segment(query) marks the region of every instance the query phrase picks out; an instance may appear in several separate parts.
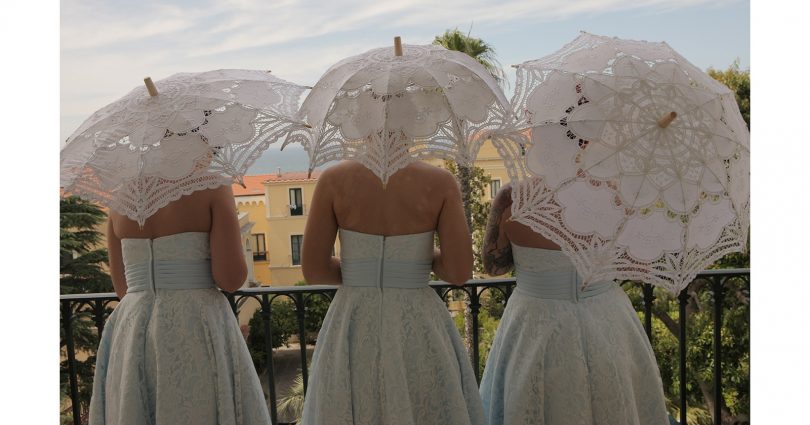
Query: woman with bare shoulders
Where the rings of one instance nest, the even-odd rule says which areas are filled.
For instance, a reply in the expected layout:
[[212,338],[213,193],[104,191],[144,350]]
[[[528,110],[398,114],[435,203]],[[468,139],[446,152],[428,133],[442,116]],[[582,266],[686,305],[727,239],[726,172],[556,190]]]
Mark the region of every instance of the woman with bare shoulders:
[[111,212],[107,230],[110,270],[115,290],[121,300],[106,323],[98,351],[90,415],[90,424],[271,424],[263,393],[249,353],[229,304],[219,290],[234,291],[244,283],[247,271],[241,243],[235,206],[230,186],[223,186],[216,189],[198,191],[172,202],[149,217],[142,228],[127,217]]
[[506,306],[490,350],[480,389],[488,424],[615,425],[666,425],[668,420],[662,383],[652,349],[637,315],[624,291],[614,282],[597,282],[584,286],[572,263],[556,244],[511,218],[511,186],[506,185],[497,195],[491,208],[483,250],[485,268],[491,275],[500,275],[515,270],[517,285]]
[[[323,424],[454,425],[483,424],[483,413],[474,375],[467,352],[443,302],[428,285],[430,271],[451,284],[462,285],[471,276],[473,257],[470,235],[465,223],[459,188],[453,176],[445,170],[418,162],[407,165],[391,176],[386,185],[366,167],[355,161],[346,161],[325,171],[318,180],[306,226],[302,257],[303,272],[309,284],[341,284],[324,320],[313,357],[302,421],[305,425]],[[340,238],[340,258],[331,256],[336,237]],[[438,233],[440,248],[434,248],[434,233]]]

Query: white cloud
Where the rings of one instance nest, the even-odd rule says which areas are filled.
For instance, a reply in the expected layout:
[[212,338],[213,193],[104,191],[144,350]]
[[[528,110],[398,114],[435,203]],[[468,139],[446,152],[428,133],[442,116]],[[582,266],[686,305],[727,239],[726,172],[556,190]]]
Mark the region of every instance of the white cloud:
[[61,30],[61,44],[63,50],[97,48],[162,36],[167,36],[192,27],[194,20],[183,9],[173,5],[144,3],[142,8],[134,11],[112,9],[107,2],[95,0],[69,0],[62,3]]
[[390,42],[390,36],[401,34],[407,44],[430,43],[433,34],[455,26],[482,25],[504,28],[534,20],[539,23],[585,14],[612,12],[625,9],[666,10],[702,4],[716,4],[718,0],[571,0],[566,2],[558,0],[418,0],[346,0],[338,2],[320,2],[312,0],[211,0],[204,2],[187,0],[127,2],[111,0],[63,0],[61,8],[61,75],[62,139],[81,123],[82,118],[128,92],[148,75],[158,80],[179,71],[199,71],[221,68],[272,69],[275,75],[303,84],[313,84],[329,65],[343,58]]
[[461,16],[465,22],[488,23],[504,23],[518,20],[535,19],[541,22],[587,13],[613,12],[625,9],[676,9],[701,4],[716,4],[717,0],[641,0],[632,2],[625,0],[506,0],[499,2],[488,0],[445,0],[438,2],[431,0],[394,0],[383,2],[368,0],[329,2],[290,0],[269,2],[257,0],[212,1],[208,4],[193,3],[187,7],[159,2],[143,2],[136,8],[116,9],[110,3],[97,0],[68,0],[63,2],[62,31],[63,50],[109,46],[138,40],[171,36],[170,44],[190,48],[183,53],[191,55],[218,54],[234,50],[284,43],[349,31],[357,32],[365,29],[400,28],[408,26],[425,26],[458,21]]

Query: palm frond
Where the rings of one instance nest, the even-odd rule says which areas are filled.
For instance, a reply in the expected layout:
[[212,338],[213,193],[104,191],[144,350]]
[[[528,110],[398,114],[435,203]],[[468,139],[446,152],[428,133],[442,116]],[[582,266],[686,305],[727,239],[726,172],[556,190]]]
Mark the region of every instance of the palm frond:
[[293,417],[296,422],[300,421],[303,412],[304,404],[304,383],[302,374],[298,374],[294,380],[293,384],[285,395],[278,399],[277,407],[279,412],[284,412]]
[[440,45],[450,50],[458,51],[466,54],[480,63],[500,85],[510,85],[505,72],[497,59],[495,50],[492,46],[481,39],[472,37],[463,33],[457,29],[451,30],[447,30],[441,35],[434,37],[433,44]]

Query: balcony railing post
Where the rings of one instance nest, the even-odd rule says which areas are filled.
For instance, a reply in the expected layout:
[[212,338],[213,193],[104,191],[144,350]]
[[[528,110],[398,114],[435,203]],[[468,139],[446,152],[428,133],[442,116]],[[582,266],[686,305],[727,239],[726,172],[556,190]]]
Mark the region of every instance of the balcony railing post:
[[448,305],[449,300],[446,300],[444,297],[444,292],[442,288],[440,287],[434,287],[433,289],[442,301],[449,307],[449,303]]
[[299,343],[301,358],[303,387],[304,389],[304,394],[306,394],[308,382],[308,371],[306,347],[305,318],[305,301],[302,293],[295,293],[295,299],[299,338]]
[[644,317],[645,321],[644,326],[649,340],[652,345],[652,304],[655,299],[653,288],[651,284],[644,283],[642,286],[643,297],[644,311]]
[[509,298],[511,297],[514,287],[513,285],[507,285],[505,289],[505,294],[504,305],[505,307],[507,303],[508,305]]
[[480,295],[477,287],[470,287],[470,305],[472,320],[472,330],[473,366],[475,373],[476,380],[480,385],[481,374],[479,366],[480,353],[479,342],[479,314],[481,305],[480,302]]
[[722,393],[722,341],[721,337],[722,325],[723,304],[725,293],[723,276],[715,276],[712,280],[712,286],[714,309],[714,371],[714,393],[715,397],[714,410],[714,421],[715,425],[722,425],[722,408],[724,399]]
[[62,300],[62,319],[64,328],[67,356],[70,393],[73,416],[73,421],[74,425],[81,425],[81,414],[78,390],[78,386],[75,359],[75,346],[73,338],[72,313],[72,308],[70,300]]
[[100,338],[103,332],[104,327],[105,323],[104,311],[105,307],[105,303],[103,299],[96,299],[93,304],[94,321]]
[[235,294],[223,291],[222,292],[225,296],[231,308],[233,313],[237,320],[238,322],[238,307],[235,298]]
[[267,355],[266,362],[266,366],[268,377],[268,388],[270,400],[270,411],[272,423],[278,423],[277,416],[277,397],[275,387],[273,356],[272,330],[271,325],[271,304],[267,293],[263,293],[261,296],[262,321],[265,344],[265,348]]
[[680,418],[679,425],[687,425],[687,387],[686,383],[687,377],[686,371],[687,341],[687,307],[690,295],[687,291],[688,287],[682,290],[678,296],[679,306],[679,382],[680,408]]

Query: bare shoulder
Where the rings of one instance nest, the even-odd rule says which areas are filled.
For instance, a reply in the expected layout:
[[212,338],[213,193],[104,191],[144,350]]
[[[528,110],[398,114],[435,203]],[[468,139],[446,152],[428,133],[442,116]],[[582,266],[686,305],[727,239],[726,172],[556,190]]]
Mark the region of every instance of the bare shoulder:
[[342,179],[346,177],[355,175],[359,172],[363,172],[366,168],[361,164],[352,160],[344,160],[319,172],[318,179],[318,185],[322,186],[326,183]]
[[347,159],[340,162],[326,169],[321,175],[326,174],[333,174],[352,173],[356,172],[360,170],[368,170],[368,168],[360,162],[352,159]]
[[319,172],[315,186],[316,190],[315,195],[320,199],[329,194],[342,192],[347,184],[351,185],[350,183],[361,170],[356,167],[363,167],[353,161],[342,161],[337,164],[331,166]]
[[228,185],[223,185],[216,188],[207,190],[207,192],[211,194],[211,196],[220,197],[226,197],[230,198],[234,197],[232,187],[229,183]]
[[119,237],[117,228],[121,226],[122,221],[125,216],[115,211],[116,210],[109,209],[108,214],[108,234],[117,238],[121,238]]
[[210,204],[219,204],[225,202],[232,203],[234,198],[233,190],[230,184],[226,184],[216,188],[203,190],[191,194],[191,197],[196,197],[199,201],[206,202]]
[[409,166],[411,166],[427,179],[428,181],[445,189],[449,189],[458,188],[458,181],[452,173],[446,169],[441,167],[422,162],[416,162]]
[[440,166],[433,165],[422,161],[416,161],[411,166],[423,172],[429,173],[435,176],[443,176],[453,178],[453,174],[446,169]]

